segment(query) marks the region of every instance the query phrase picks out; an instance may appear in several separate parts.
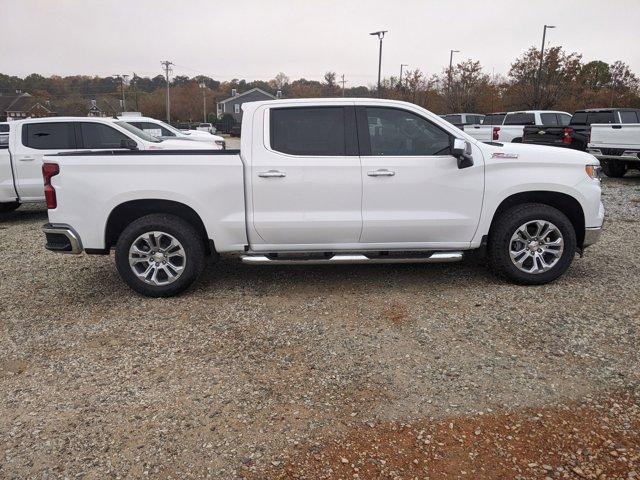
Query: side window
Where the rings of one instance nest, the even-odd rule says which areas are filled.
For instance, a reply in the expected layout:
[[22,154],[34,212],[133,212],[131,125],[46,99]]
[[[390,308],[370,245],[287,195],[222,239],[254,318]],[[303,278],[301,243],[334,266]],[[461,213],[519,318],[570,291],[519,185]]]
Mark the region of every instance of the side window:
[[559,125],[564,126],[566,126],[570,123],[572,116],[567,114],[557,114]]
[[447,121],[452,124],[461,124],[463,123],[462,116],[460,115],[445,115],[443,118]]
[[23,126],[22,137],[22,143],[27,147],[35,149],[48,150],[59,150],[72,149],[76,148],[74,127],[73,123],[65,122],[53,122],[49,123],[31,123]]
[[143,126],[137,127],[149,134],[157,137],[164,136],[175,136],[174,134],[165,128],[160,125],[154,123],[148,122],[139,122]]
[[620,111],[621,122],[624,123],[639,123],[637,115],[635,111]]
[[82,122],[81,125],[83,144],[84,148],[89,149],[105,149],[120,148],[122,140],[130,138],[110,126],[99,123]]
[[299,108],[290,108],[270,109],[270,138],[271,148],[279,152],[294,155],[319,156],[346,156],[344,107],[301,107]]
[[554,126],[558,125],[558,121],[557,117],[555,113],[540,113],[541,121],[543,126]]
[[410,112],[392,108],[366,107],[371,147],[371,156],[412,156],[445,155],[450,152],[450,139],[449,134],[435,125],[423,118]]
[[240,112],[240,104],[235,104],[234,107],[234,112],[235,114],[239,114]]

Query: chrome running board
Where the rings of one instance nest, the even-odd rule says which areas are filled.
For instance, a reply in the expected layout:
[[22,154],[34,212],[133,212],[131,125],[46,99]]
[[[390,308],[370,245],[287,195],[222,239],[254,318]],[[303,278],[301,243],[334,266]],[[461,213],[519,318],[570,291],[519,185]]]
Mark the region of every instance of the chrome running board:
[[428,256],[402,257],[396,257],[376,256],[369,257],[363,254],[333,254],[332,256],[324,258],[313,257],[307,258],[302,257],[296,258],[279,258],[275,256],[271,257],[264,255],[245,255],[241,256],[242,262],[246,264],[273,265],[300,265],[343,264],[369,264],[390,263],[394,264],[405,263],[447,263],[460,261],[463,256],[463,252],[437,252]]

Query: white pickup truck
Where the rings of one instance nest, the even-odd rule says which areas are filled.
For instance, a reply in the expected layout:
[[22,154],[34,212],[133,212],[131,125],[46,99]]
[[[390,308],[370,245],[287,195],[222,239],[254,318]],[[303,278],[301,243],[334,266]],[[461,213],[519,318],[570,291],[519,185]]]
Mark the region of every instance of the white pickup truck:
[[486,115],[481,125],[474,125],[464,126],[464,131],[476,139],[484,142],[491,141],[522,143],[525,126],[533,125],[544,126],[564,126],[568,125],[571,118],[571,114],[560,111],[531,110],[527,111],[507,112],[500,112]]
[[637,123],[603,124],[591,124],[590,139],[587,150],[601,161],[604,173],[610,177],[623,177],[629,169],[640,169],[640,119],[635,111],[620,112],[629,120]]
[[64,117],[48,117],[50,118],[29,119],[10,122],[8,143],[0,142],[0,213],[15,210],[22,203],[42,202],[45,200],[42,176],[42,158],[47,155],[68,151],[105,149],[156,150],[167,150],[198,149],[207,150],[219,148],[209,144],[190,142],[179,140],[160,140],[124,122],[106,118]]
[[153,136],[162,140],[188,140],[208,143],[210,149],[225,149],[226,146],[224,138],[213,134],[208,131],[194,130],[182,131],[162,121],[148,117],[144,117],[140,115],[124,115],[117,118]]
[[387,99],[297,99],[244,103],[241,151],[189,152],[116,152],[64,153],[46,157],[43,171],[50,222],[43,227],[48,250],[70,253],[108,254],[114,248],[116,266],[123,280],[136,291],[147,296],[168,296],[181,292],[196,280],[205,265],[205,255],[239,253],[243,262],[253,264],[300,264],[449,262],[461,259],[464,251],[485,248],[491,265],[499,275],[524,284],[542,284],[556,279],[569,267],[576,253],[598,240],[604,219],[597,159],[584,152],[546,147],[480,143],[433,113],[410,103]]

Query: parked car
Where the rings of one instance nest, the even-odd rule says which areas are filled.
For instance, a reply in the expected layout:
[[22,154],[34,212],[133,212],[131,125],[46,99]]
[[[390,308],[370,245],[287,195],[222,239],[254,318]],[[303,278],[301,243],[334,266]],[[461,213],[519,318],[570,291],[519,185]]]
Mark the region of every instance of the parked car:
[[639,109],[603,108],[605,109],[586,109],[576,111],[567,125],[547,126],[531,126],[525,127],[523,143],[554,146],[586,151],[590,136],[592,124],[632,123]]
[[524,128],[529,125],[556,125],[560,122],[567,124],[571,117],[570,113],[557,111],[529,110],[530,111],[503,112],[486,115],[482,125],[464,126],[465,131],[475,138],[481,141],[493,141],[521,143],[523,139]]
[[441,118],[458,127],[468,125],[480,124],[485,116],[481,114],[459,113],[453,114],[441,115]]
[[229,133],[231,137],[241,137],[241,131],[242,129],[241,124],[237,124],[239,125],[235,125],[230,129]]
[[191,149],[208,150],[214,147],[198,142],[187,142],[179,140],[160,140],[124,122],[103,118],[79,117],[48,117],[50,118],[29,119],[11,122],[7,147],[0,149],[0,212],[12,211],[22,203],[41,202],[45,200],[44,186],[42,180],[42,160],[45,155],[68,151],[85,150],[170,150]]
[[159,120],[147,117],[133,116],[126,116],[122,117],[118,117],[119,120],[124,121],[137,128],[162,140],[181,140],[194,141],[208,143],[210,149],[226,149],[226,144],[224,138],[204,131],[194,130],[182,131],[166,123]]
[[207,132],[211,134],[215,134],[216,132],[216,128],[210,123],[200,123],[197,128],[198,132],[199,131]]
[[610,177],[623,177],[629,169],[640,169],[640,114],[626,110],[624,118],[635,123],[615,124],[591,124],[591,137],[587,151],[600,160],[604,173]]
[[[148,296],[176,295],[194,282],[204,268],[206,256],[232,252],[248,264],[428,263],[457,261],[465,252],[486,247],[489,262],[500,275],[522,284],[543,284],[558,278],[570,265],[576,254],[599,238],[604,217],[597,159],[583,152],[510,144],[490,145],[479,142],[442,119],[416,105],[389,99],[279,99],[244,104],[242,149],[238,151],[188,152],[160,155],[156,152],[76,152],[47,156],[43,171],[47,194],[49,223],[43,227],[48,249],[56,252],[106,254],[115,249],[115,263],[122,278],[133,290]],[[369,125],[382,125],[370,133]]]

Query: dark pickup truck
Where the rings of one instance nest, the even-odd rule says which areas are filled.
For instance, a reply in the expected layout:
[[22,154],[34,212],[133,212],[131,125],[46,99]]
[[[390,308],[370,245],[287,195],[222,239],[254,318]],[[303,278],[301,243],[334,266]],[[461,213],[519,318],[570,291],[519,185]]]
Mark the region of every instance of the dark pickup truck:
[[640,112],[640,109],[616,108],[604,108],[602,109],[591,109],[579,110],[574,113],[568,125],[546,126],[526,126],[523,135],[523,143],[563,147],[586,151],[590,138],[591,124],[605,124],[632,123],[631,117],[636,118],[636,112]]

